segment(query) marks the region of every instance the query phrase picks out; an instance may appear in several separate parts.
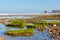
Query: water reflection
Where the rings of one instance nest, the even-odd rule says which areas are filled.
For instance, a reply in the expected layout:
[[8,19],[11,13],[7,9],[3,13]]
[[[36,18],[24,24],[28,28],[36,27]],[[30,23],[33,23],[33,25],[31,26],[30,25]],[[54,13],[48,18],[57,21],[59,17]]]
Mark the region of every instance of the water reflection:
[[4,33],[6,30],[6,29],[5,25],[1,24],[0,25],[0,34]]

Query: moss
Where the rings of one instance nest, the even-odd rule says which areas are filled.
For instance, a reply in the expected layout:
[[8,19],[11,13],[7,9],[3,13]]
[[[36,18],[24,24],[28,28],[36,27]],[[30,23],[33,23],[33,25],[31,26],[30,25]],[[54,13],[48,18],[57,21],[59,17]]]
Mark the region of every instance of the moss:
[[36,25],[34,24],[26,24],[27,28],[36,28]]
[[27,29],[25,30],[13,30],[7,31],[6,30],[5,35],[16,36],[33,36],[34,30],[35,29]]
[[26,24],[25,23],[23,20],[14,20],[10,23],[12,24],[8,24],[5,26],[12,27],[23,28],[24,28]]

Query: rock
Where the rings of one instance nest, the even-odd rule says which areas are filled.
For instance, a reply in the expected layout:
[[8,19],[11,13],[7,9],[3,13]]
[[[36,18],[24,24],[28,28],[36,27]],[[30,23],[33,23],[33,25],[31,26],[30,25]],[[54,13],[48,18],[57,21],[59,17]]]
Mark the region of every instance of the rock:
[[1,27],[0,30],[2,29]]
[[52,26],[56,27],[58,25],[55,24]]

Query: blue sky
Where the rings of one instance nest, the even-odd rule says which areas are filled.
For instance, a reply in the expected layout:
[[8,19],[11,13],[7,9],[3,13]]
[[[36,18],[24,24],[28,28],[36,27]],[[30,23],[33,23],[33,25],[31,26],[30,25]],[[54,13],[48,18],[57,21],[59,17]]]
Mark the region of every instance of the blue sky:
[[39,13],[45,11],[43,10],[51,11],[55,9],[56,10],[60,10],[60,0],[0,0],[0,12],[12,12],[17,13],[28,12],[32,12],[37,13],[35,12]]

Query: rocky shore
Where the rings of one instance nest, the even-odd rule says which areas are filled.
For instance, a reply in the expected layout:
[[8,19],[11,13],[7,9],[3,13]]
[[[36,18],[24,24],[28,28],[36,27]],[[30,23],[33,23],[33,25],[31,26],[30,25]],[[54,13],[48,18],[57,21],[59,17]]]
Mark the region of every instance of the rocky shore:
[[48,32],[50,33],[50,37],[51,37],[55,40],[60,40],[60,27],[52,27],[52,29]]

